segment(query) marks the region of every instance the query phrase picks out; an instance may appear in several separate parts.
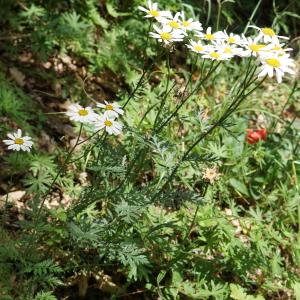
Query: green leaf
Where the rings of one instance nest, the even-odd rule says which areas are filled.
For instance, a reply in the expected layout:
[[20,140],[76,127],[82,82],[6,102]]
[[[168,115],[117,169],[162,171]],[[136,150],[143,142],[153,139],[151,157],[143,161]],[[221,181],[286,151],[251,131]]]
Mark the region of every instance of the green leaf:
[[128,16],[132,14],[128,13],[121,13],[116,11],[112,4],[113,3],[106,2],[106,7],[109,14],[110,15],[115,18],[117,18],[121,16]]
[[296,299],[296,300],[300,300],[300,283],[298,282],[296,282],[293,286],[294,291]]
[[230,295],[232,299],[239,300],[245,300],[247,298],[247,294],[244,292],[243,288],[238,285],[234,284],[230,284],[231,295],[230,293]]
[[159,286],[161,281],[163,280],[167,272],[166,270],[161,270],[157,277],[157,285]]
[[266,299],[262,296],[260,295],[254,296],[256,295],[247,295],[244,291],[244,290],[241,286],[234,284],[230,284],[231,295],[230,293],[230,295],[232,299],[239,300],[263,300]]
[[229,182],[235,190],[236,190],[244,195],[249,196],[249,193],[247,188],[245,184],[242,182],[234,178],[230,178],[229,181]]

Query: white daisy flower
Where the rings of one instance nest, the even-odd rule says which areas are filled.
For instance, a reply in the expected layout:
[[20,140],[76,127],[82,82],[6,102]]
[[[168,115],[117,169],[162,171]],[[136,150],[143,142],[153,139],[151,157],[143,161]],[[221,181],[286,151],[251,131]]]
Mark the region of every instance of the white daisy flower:
[[220,31],[213,33],[212,34],[212,30],[211,27],[208,27],[205,33],[203,32],[197,32],[199,33],[195,35],[199,37],[202,39],[209,41],[215,41],[219,39],[222,39],[223,37],[223,33]]
[[202,44],[200,40],[196,42],[197,41],[190,40],[190,44],[186,44],[186,46],[194,52],[199,53],[206,53],[209,49],[210,47],[211,49],[211,46],[205,45]]
[[79,122],[84,123],[92,123],[95,119],[97,115],[96,115],[91,107],[83,107],[78,104],[71,104],[66,114],[68,117],[69,115],[70,120]]
[[217,42],[219,43],[213,42],[214,47],[217,52],[222,53],[226,56],[228,57],[226,58],[231,58],[237,55],[240,56],[242,55],[244,51],[242,48],[238,47],[234,44],[230,44],[223,42]]
[[138,9],[146,13],[145,17],[148,18],[155,18],[158,20],[162,17],[172,17],[172,15],[170,11],[160,11],[158,8],[158,4],[156,3],[152,3],[152,1],[150,0],[148,2],[148,8],[142,7],[143,6],[138,6]]
[[288,54],[285,52],[289,52],[293,50],[292,48],[284,48],[285,44],[284,43],[280,43],[276,44],[270,43],[272,44],[268,44],[264,49],[264,52],[272,52],[278,55],[283,55]]
[[170,26],[166,25],[161,29],[154,25],[153,27],[157,33],[151,32],[150,31],[150,36],[154,38],[158,39],[159,42],[163,42],[165,44],[169,44],[173,42],[180,41],[182,41],[184,37],[183,31],[179,29],[177,30],[172,30],[172,28]]
[[104,114],[112,118],[120,116],[118,115],[123,115],[124,111],[123,110],[119,104],[115,102],[110,103],[106,101],[103,102],[106,104],[100,103],[99,104],[98,102],[97,107],[106,109]]
[[228,60],[231,56],[212,47],[211,47],[209,51],[204,55],[203,54],[202,58],[206,58],[208,59],[220,61],[224,60]]
[[113,135],[118,135],[120,134],[122,129],[122,125],[113,118],[111,118],[104,114],[103,116],[98,116],[98,118],[93,122],[96,131],[98,131],[104,128],[109,135],[115,134]]
[[248,27],[251,27],[257,29],[259,32],[258,38],[259,40],[262,39],[264,43],[274,43],[278,44],[279,43],[279,39],[289,39],[289,38],[284,36],[280,36],[276,35],[276,34],[272,28],[264,27],[266,28],[260,28],[256,26],[251,25]]
[[162,18],[159,20],[163,25],[167,25],[171,27],[171,28],[175,30],[177,29],[181,29],[181,24],[179,20],[180,14],[180,12],[177,12],[173,18],[172,14],[170,18]]
[[264,50],[266,46],[267,45],[258,43],[259,39],[257,36],[255,39],[249,38],[245,38],[247,37],[243,36],[243,40],[242,42],[245,49],[241,55],[241,56],[246,57],[254,56],[256,57],[260,55]]
[[260,57],[262,65],[260,68],[260,72],[257,77],[263,77],[267,75],[271,78],[272,77],[273,77],[275,71],[276,78],[278,83],[282,83],[282,77],[283,77],[285,73],[294,74],[296,72],[292,69],[296,66],[295,65],[294,61],[288,56],[290,55],[263,55]]
[[181,28],[186,31],[190,31],[193,30],[198,31],[202,31],[203,29],[202,25],[199,21],[195,21],[191,18],[187,19],[186,20],[184,12],[182,11],[180,15],[180,20],[179,20],[181,24]]
[[240,45],[241,41],[241,37],[239,35],[232,33],[231,32],[228,36],[228,34],[225,30],[221,33],[223,33],[223,37],[225,41],[229,44],[235,44]]
[[9,139],[7,140],[3,140],[3,142],[7,145],[9,150],[20,151],[20,150],[29,152],[33,145],[33,142],[31,141],[31,137],[27,136],[23,136],[22,138],[22,133],[21,129],[18,129],[16,133],[11,133],[7,134],[7,135]]

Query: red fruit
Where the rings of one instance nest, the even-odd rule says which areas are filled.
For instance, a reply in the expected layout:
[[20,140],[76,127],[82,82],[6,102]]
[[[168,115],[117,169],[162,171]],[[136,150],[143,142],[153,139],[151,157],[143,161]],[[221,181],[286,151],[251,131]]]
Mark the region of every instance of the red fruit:
[[246,131],[248,132],[246,138],[247,143],[251,144],[255,144],[259,142],[259,140],[265,140],[267,136],[267,131],[264,127],[264,129],[255,130],[249,129]]
[[265,140],[267,136],[267,131],[264,127],[264,129],[261,129],[257,130],[257,132],[260,136],[262,140]]

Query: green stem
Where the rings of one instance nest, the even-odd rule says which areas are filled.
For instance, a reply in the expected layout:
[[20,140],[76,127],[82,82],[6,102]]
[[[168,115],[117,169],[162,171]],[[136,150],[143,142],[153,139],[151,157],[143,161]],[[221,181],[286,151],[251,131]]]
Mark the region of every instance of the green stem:
[[249,26],[249,25],[252,21],[252,20],[256,13],[262,1],[263,0],[259,0],[251,15],[243,32],[243,34],[245,34]]
[[291,121],[290,121],[288,125],[285,129],[284,133],[283,133],[281,138],[283,139],[286,135],[287,133],[290,129],[296,120],[297,119],[297,115],[295,115]]
[[137,129],[140,129],[141,126],[146,117],[159,103],[154,103],[156,104],[151,105],[144,114],[140,121],[139,122],[137,126]]
[[206,21],[206,26],[208,26],[211,15],[211,0],[207,0],[208,4],[208,9]]
[[222,2],[221,0],[217,0],[218,5],[217,18],[216,29],[218,32],[219,28],[219,25],[221,13],[222,6]]
[[166,87],[163,99],[161,102],[161,104],[155,119],[154,124],[154,128],[155,128],[157,123],[159,120],[160,115],[164,106],[168,95],[168,91],[170,79],[170,56],[168,52],[167,57],[167,80]]
[[[97,142],[93,144],[92,145],[92,146],[85,150],[83,155],[80,156],[73,160],[69,161],[70,165],[71,164],[81,159],[86,156],[88,152],[90,152],[98,145]],[[99,130],[93,134],[88,138],[80,142],[78,142],[77,146],[82,144],[93,138],[94,136],[100,132],[100,130]]]
[[[146,149],[141,149],[143,150],[140,150],[134,159],[129,170],[129,174],[125,177],[129,179],[130,177],[129,175],[134,166],[136,161],[138,161],[140,157],[144,154]],[[185,94],[185,92],[191,80],[193,72],[193,67],[192,70],[188,80],[186,84],[183,93],[183,97]],[[142,157],[141,161],[137,170],[135,173],[138,174],[144,161],[144,158],[146,157]],[[171,90],[173,89],[176,84],[176,82],[171,88],[167,94],[165,94],[165,97],[163,102],[165,102],[166,99]],[[185,102],[179,105],[175,111],[175,112],[174,116],[184,104]],[[152,132],[156,133],[160,131],[163,127],[165,123],[160,126],[161,129],[155,130],[155,126]],[[212,64],[208,73],[212,70],[213,64],[212,62]],[[196,56],[195,64],[197,64],[197,62],[198,56]],[[187,101],[189,97],[186,97],[188,98],[184,101]],[[170,119],[172,118],[172,114],[170,117],[171,117]],[[121,183],[124,184],[124,181]],[[193,91],[191,94],[194,93]],[[206,77],[205,81],[207,79]]]
[[[296,81],[295,81],[292,89],[291,92],[288,97],[283,107],[282,108],[280,113],[279,116],[282,116],[286,108],[295,92],[296,91],[298,82]],[[277,125],[279,121],[279,119],[277,119],[271,127],[273,131],[275,130]]]
[[[185,242],[188,238],[194,226],[196,219],[200,206],[200,204],[197,204],[197,205],[193,218],[186,235],[184,239]],[[205,197],[208,187],[208,183],[205,183],[205,186],[201,196],[203,197],[201,198]]]
[[[165,52],[163,48],[161,52],[156,58],[156,60],[155,60],[147,67],[144,66],[141,77],[140,78],[136,86],[129,96],[122,108],[123,109],[125,109],[128,104],[138,90],[143,81],[143,80],[148,72],[152,67],[155,63],[155,62],[159,61],[161,57],[162,57]],[[147,39],[147,43],[148,45],[148,41]],[[147,49],[147,44],[146,47]]]
[[122,109],[125,109],[129,102],[133,97],[138,89],[144,78],[146,74],[150,68],[151,66],[152,68],[152,63],[148,68],[144,69],[140,78],[135,88],[129,96],[127,100],[123,106]]
[[192,78],[195,68],[197,64],[198,59],[198,55],[196,55],[195,61],[192,65],[190,75],[188,80],[186,84],[183,92],[182,93],[183,97],[185,94],[189,84],[192,83]]
[[[160,132],[163,128],[178,112],[181,108],[192,95],[200,89],[202,85],[216,69],[219,65],[221,63],[217,64],[213,69],[214,62],[212,62],[208,72],[206,76],[196,85],[195,89],[191,91],[191,93],[187,96],[183,100],[177,107],[174,111],[167,119],[158,129],[154,129],[153,133],[157,133]],[[130,165],[125,177],[125,178],[116,189],[114,189],[112,193],[114,193],[119,190],[130,177],[131,176],[129,176],[136,162],[138,161],[145,151],[145,149],[141,149],[137,154]],[[140,165],[140,166],[136,172],[134,173],[139,173],[140,168],[144,160],[143,158],[140,164]],[[187,82],[185,87],[185,91],[186,89],[189,83],[190,82]],[[203,63],[201,68],[203,67],[204,63]],[[192,75],[191,73],[190,80]]]
[[39,219],[41,212],[47,197],[52,190],[58,178],[68,163],[71,157],[71,156],[75,149],[78,145],[80,137],[82,132],[83,126],[83,125],[81,122],[79,133],[75,144],[68,153],[64,163],[63,164],[60,168],[53,180],[42,200],[41,204],[37,213],[36,218],[35,225]]
[[165,183],[159,191],[151,198],[150,202],[153,203],[154,200],[161,195],[166,186],[170,183],[177,172],[182,163],[184,162],[191,152],[201,141],[218,127],[222,125],[225,120],[235,111],[245,98],[255,90],[262,84],[266,77],[264,77],[263,80],[252,89],[248,93],[244,94],[246,87],[244,89],[233,101],[232,103],[221,118],[205,132],[201,134],[198,138],[189,148],[184,154],[175,167]]
[[218,67],[220,65],[220,61],[214,68],[213,65],[214,64],[212,61],[212,63],[209,70],[207,74],[196,86],[191,92],[190,94],[185,97],[182,101],[170,115],[161,125],[155,132],[156,133],[160,132],[168,123],[178,112],[184,104],[188,101],[190,97],[199,91],[203,84]]
[[[104,131],[99,140],[97,143],[97,145],[102,145],[105,141],[108,135],[109,134],[105,131]],[[97,166],[98,164],[100,159],[100,155],[103,149],[101,147],[98,152],[97,158],[96,161]],[[103,141],[102,139],[103,137]]]

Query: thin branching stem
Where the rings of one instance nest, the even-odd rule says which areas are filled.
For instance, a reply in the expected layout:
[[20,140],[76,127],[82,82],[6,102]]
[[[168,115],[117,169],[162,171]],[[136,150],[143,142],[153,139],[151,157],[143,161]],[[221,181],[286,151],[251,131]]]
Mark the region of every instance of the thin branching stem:
[[220,64],[220,62],[214,66],[214,62],[212,62],[208,72],[204,78],[200,80],[198,84],[196,84],[196,86],[181,102],[176,108],[169,116],[160,126],[155,132],[155,133],[159,133],[170,121],[174,116],[176,116],[179,111],[183,106],[190,98],[192,96],[198,92],[202,86],[203,84],[218,67]]
[[238,95],[233,101],[221,118],[214,123],[210,128],[199,136],[196,140],[188,149],[184,154],[175,167],[166,181],[158,192],[154,194],[155,195],[151,198],[150,202],[153,202],[156,198],[160,196],[165,188],[173,179],[182,163],[185,161],[193,149],[206,137],[218,127],[222,125],[227,118],[235,111],[245,98],[256,90],[262,84],[266,77],[264,77],[256,86],[247,93],[245,95],[244,93],[248,86],[244,87],[243,91],[240,93]]
[[[196,219],[200,206],[200,204],[198,203],[195,211],[193,217],[192,221],[189,227],[186,235],[184,239],[185,242],[188,239],[191,232],[195,224]],[[208,187],[208,183],[205,183],[205,184],[201,197],[204,198],[206,194]]]
[[170,79],[170,56],[168,52],[166,61],[167,63],[167,81],[165,90],[163,100],[162,98],[161,104],[155,119],[154,124],[154,128],[155,128],[157,123],[159,120],[160,115],[163,109],[168,95],[168,91]]
[[82,132],[83,126],[83,125],[81,122],[77,139],[74,145],[68,153],[66,158],[63,164],[60,168],[49,187],[48,187],[47,191],[43,197],[35,219],[36,219],[35,223],[37,223],[39,219],[42,209],[48,196],[51,192],[58,178],[65,168],[67,164],[68,164],[72,154],[77,146],[78,146],[79,140]]

